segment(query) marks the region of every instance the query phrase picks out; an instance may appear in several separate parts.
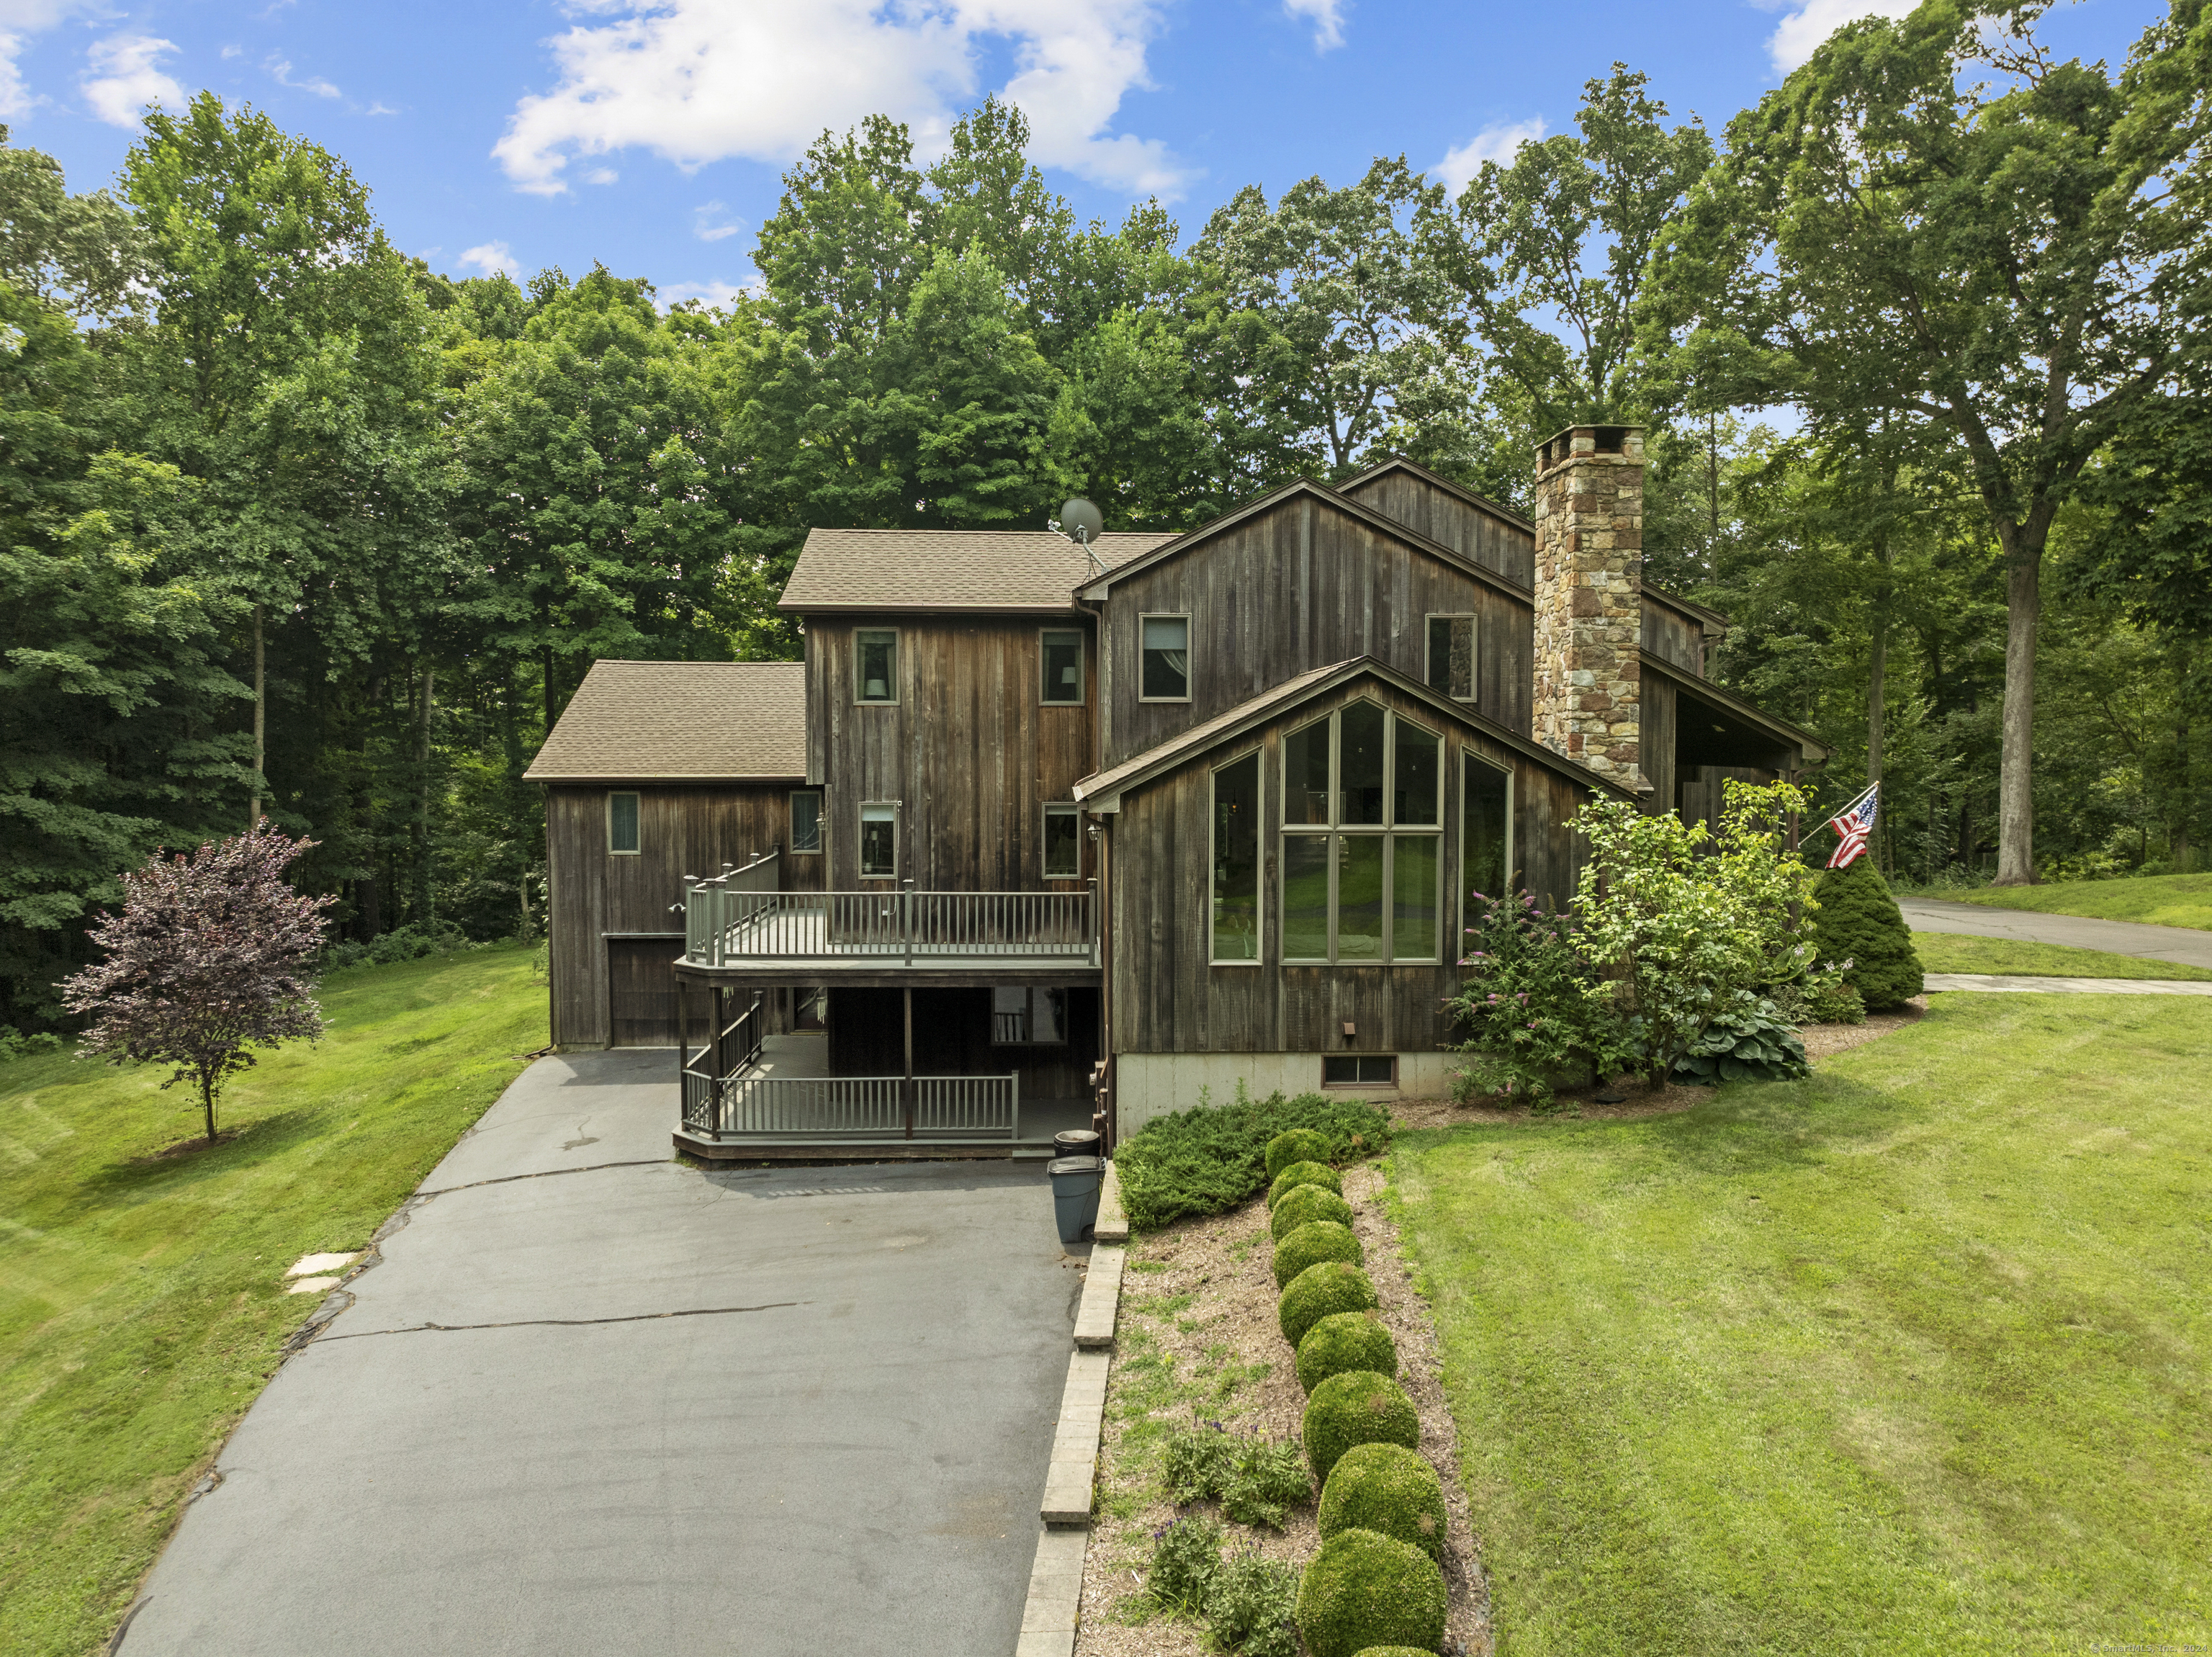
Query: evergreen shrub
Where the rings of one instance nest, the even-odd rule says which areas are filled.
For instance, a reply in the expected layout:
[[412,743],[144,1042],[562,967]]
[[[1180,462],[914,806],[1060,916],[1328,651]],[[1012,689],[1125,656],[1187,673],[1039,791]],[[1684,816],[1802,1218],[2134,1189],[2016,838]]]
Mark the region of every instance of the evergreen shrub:
[[1820,907],[1813,923],[1820,961],[1843,964],[1845,979],[1857,990],[1867,1009],[1879,1010],[1898,1007],[1925,989],[1922,966],[1911,943],[1910,929],[1871,856],[1863,856],[1844,868],[1823,871],[1813,891]]
[[1294,1186],[1273,1207],[1270,1219],[1271,1240],[1277,1242],[1299,1227],[1319,1221],[1330,1221],[1350,1228],[1354,1214],[1347,1200],[1318,1185]]
[[1334,1313],[1362,1312],[1379,1307],[1379,1298],[1370,1278],[1362,1268],[1342,1262],[1327,1262],[1307,1268],[1285,1288],[1279,1303],[1279,1325],[1294,1350],[1318,1320]]
[[1323,1489],[1317,1516],[1317,1532],[1325,1539],[1349,1529],[1369,1530],[1407,1542],[1440,1559],[1444,1543],[1447,1516],[1441,1479],[1431,1462],[1415,1451],[1394,1443],[1370,1443],[1352,1447],[1338,1459]]
[[1446,1595],[1443,1575],[1437,1563],[1418,1547],[1373,1532],[1350,1528],[1326,1540],[1304,1575],[1297,1600],[1297,1623],[1312,1657],[1355,1657],[1380,1645],[1433,1654],[1441,1647],[1445,1633]]
[[1335,1374],[1351,1372],[1373,1372],[1395,1378],[1400,1363],[1392,1337],[1371,1311],[1334,1313],[1319,1319],[1307,1332],[1297,1348],[1296,1373],[1304,1391],[1310,1395],[1321,1382]]
[[1270,1181],[1288,1166],[1299,1161],[1331,1162],[1334,1148],[1326,1136],[1311,1129],[1294,1128],[1276,1135],[1267,1142],[1266,1169]]
[[1350,1161],[1388,1148],[1390,1130],[1386,1112],[1364,1101],[1311,1093],[1288,1099],[1279,1093],[1255,1101],[1240,1088],[1234,1102],[1158,1117],[1115,1147],[1115,1159],[1125,1211],[1133,1227],[1150,1231],[1182,1218],[1225,1213],[1267,1189],[1271,1177],[1266,1167],[1266,1146],[1272,1137],[1290,1128],[1310,1128],[1328,1139],[1332,1160]]
[[1303,1161],[1288,1165],[1274,1179],[1268,1190],[1267,1200],[1270,1209],[1290,1191],[1302,1185],[1318,1185],[1337,1195],[1341,1196],[1341,1179],[1334,1169],[1322,1163]]
[[1325,1484],[1338,1459],[1349,1449],[1360,1444],[1390,1443],[1417,1450],[1419,1438],[1419,1417],[1409,1398],[1392,1378],[1375,1372],[1345,1372],[1322,1380],[1310,1397],[1304,1419],[1304,1437],[1307,1455],[1317,1478]]
[[1317,1221],[1292,1231],[1276,1246],[1273,1259],[1273,1270],[1279,1290],[1310,1266],[1334,1259],[1358,1265],[1364,1262],[1364,1248],[1348,1227],[1336,1221]]

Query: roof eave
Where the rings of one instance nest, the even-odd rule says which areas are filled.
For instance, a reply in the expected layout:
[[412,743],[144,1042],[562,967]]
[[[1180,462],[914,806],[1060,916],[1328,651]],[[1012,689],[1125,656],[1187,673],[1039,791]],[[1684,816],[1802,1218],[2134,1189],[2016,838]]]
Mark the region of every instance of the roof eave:
[[1686,671],[1652,652],[1638,649],[1641,665],[1654,668],[1695,694],[1705,696],[1726,710],[1781,738],[1785,745],[1797,747],[1808,765],[1825,764],[1833,751],[1813,734],[1763,710],[1754,704],[1701,676]]
[[691,774],[578,773],[542,774],[526,771],[521,781],[550,786],[665,786],[805,784],[803,772],[733,775],[726,774]]

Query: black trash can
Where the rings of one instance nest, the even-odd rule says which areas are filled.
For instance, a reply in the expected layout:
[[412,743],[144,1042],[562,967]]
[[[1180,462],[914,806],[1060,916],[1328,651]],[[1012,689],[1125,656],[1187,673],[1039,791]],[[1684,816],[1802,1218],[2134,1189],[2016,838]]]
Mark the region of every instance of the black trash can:
[[1047,1168],[1053,1187],[1059,1239],[1065,1244],[1080,1243],[1091,1231],[1097,1218],[1103,1184],[1103,1160],[1094,1156],[1055,1158]]
[[1081,1157],[1097,1157],[1101,1155],[1101,1136],[1092,1130],[1072,1130],[1055,1133],[1054,1139],[1054,1157],[1058,1158]]

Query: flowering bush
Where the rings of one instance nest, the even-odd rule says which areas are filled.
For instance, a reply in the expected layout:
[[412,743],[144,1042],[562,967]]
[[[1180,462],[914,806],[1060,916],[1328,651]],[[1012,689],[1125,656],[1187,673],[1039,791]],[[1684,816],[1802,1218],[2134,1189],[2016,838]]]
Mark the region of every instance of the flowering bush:
[[1806,807],[1803,793],[1787,783],[1756,786],[1728,780],[1719,830],[1683,824],[1675,814],[1646,815],[1627,801],[1599,799],[1583,807],[1570,824],[1592,848],[1578,886],[1577,945],[1585,962],[1607,976],[1595,994],[1636,1020],[1643,1051],[1638,1067],[1653,1089],[1662,1087],[1678,1061],[1694,1049],[1717,1016],[1736,1010],[1738,992],[1801,978],[1815,951],[1801,935],[1802,921],[1819,906],[1812,899],[1813,873],[1783,844],[1782,827],[1788,815]]
[[1588,1070],[1603,1079],[1628,1061],[1633,1051],[1620,1014],[1598,991],[1601,981],[1578,953],[1570,917],[1539,909],[1526,892],[1516,897],[1474,895],[1476,921],[1468,930],[1462,991],[1445,1004],[1468,1038],[1458,1050],[1468,1057],[1456,1074],[1455,1095],[1462,1099],[1495,1094],[1547,1106],[1555,1087]]

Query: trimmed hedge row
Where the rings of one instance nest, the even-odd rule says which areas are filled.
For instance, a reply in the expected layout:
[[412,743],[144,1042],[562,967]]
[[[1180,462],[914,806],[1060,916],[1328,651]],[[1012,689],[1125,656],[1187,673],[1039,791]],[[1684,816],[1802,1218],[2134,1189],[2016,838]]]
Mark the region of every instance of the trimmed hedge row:
[[1317,1523],[1323,1545],[1300,1580],[1297,1623],[1312,1657],[1404,1657],[1439,1649],[1446,1630],[1447,1596],[1440,1564],[1446,1520],[1441,1479],[1419,1450],[1419,1413],[1395,1378],[1400,1366],[1395,1343],[1376,1314],[1380,1298],[1361,1264],[1364,1257],[1338,1176],[1304,1133],[1284,1131],[1269,1140],[1264,1155],[1281,1331],[1296,1351],[1297,1374],[1309,1398],[1302,1429],[1304,1449],[1322,1489]]
[[1372,1104],[1312,1093],[1291,1098],[1277,1093],[1256,1101],[1243,1096],[1227,1105],[1200,1107],[1154,1119],[1117,1146],[1114,1157],[1125,1212],[1134,1228],[1152,1230],[1179,1218],[1227,1213],[1267,1188],[1277,1172],[1267,1167],[1267,1146],[1286,1130],[1306,1129],[1328,1142],[1329,1161],[1363,1156],[1387,1148],[1391,1132],[1387,1115]]

